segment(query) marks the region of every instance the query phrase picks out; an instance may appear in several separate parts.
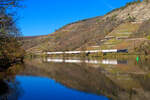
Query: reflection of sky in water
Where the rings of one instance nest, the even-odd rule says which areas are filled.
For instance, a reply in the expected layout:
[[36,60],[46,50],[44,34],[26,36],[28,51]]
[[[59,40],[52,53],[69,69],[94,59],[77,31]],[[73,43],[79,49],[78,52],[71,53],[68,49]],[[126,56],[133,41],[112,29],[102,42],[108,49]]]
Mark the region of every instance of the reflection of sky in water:
[[90,94],[82,92],[67,88],[60,84],[55,82],[54,80],[48,78],[36,77],[31,77],[27,76],[29,77],[23,76],[17,76],[16,78],[20,83],[20,84],[23,89],[24,93],[23,96],[18,100],[108,100],[107,98],[103,96],[99,96],[92,94]]

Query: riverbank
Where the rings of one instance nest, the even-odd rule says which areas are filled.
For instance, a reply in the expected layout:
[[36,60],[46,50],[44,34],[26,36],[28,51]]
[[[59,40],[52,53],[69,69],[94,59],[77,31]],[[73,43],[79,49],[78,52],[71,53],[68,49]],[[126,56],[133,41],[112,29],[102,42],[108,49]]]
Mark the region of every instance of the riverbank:
[[24,61],[23,62],[24,58],[25,57],[21,57],[17,58],[12,60],[12,59],[5,58],[1,58],[0,61],[0,68],[2,69],[6,69],[11,66],[18,63],[23,63]]
[[89,59],[93,58],[100,59],[114,59],[112,58],[117,59],[127,59],[131,58],[132,59],[136,59],[138,57],[140,59],[150,59],[150,55],[146,55],[137,53],[132,54],[134,53],[109,53],[105,54],[101,53],[94,53],[92,54],[87,54],[89,55],[85,54],[74,54],[76,55],[72,54],[68,54],[62,55],[63,54],[57,55],[50,55],[40,54],[42,55],[38,54],[39,55],[35,54],[30,54],[26,55],[26,58],[31,58],[42,57],[46,57],[57,58],[55,57],[60,58],[75,57],[77,57],[83,59]]

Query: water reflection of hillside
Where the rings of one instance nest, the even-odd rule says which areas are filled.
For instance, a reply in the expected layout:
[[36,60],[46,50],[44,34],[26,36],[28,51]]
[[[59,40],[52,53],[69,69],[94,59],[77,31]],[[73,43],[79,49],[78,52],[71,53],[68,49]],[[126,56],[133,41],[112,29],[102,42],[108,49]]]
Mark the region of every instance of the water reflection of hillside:
[[149,75],[149,70],[146,71],[142,66],[147,66],[148,69],[148,65],[145,63],[147,65],[141,64],[141,65],[136,63],[136,62],[130,60],[127,64],[114,64],[116,65],[107,64],[109,65],[97,63],[99,64],[83,63],[72,63],[58,62],[60,63],[54,62],[44,62],[43,63],[41,59],[33,59],[35,60],[26,61],[26,67],[23,72],[19,73],[22,75],[25,75],[40,76],[52,78],[58,82],[70,88],[86,92],[93,93],[99,95],[101,94],[113,99],[114,100],[140,100],[144,99],[145,100],[149,100],[150,96],[150,89],[149,84],[148,84],[150,80]]

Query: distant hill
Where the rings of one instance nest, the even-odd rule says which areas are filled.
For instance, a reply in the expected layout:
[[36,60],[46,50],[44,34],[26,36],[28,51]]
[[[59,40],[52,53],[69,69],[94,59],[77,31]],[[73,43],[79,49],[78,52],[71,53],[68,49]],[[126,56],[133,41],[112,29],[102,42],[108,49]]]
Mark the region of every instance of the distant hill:
[[25,37],[23,41],[24,46],[23,46],[27,52],[34,52],[53,51],[61,51],[74,50],[105,49],[111,49],[116,48],[121,49],[126,48],[130,50],[130,51],[134,51],[136,49],[142,44],[149,41],[147,37],[149,37],[150,35],[150,1],[148,0],[140,1],[138,0],[138,1],[127,3],[126,6],[116,9],[103,16],[99,16],[94,18],[83,20],[73,23],[67,25],[61,28],[55,32],[51,34],[45,36],[29,37]]

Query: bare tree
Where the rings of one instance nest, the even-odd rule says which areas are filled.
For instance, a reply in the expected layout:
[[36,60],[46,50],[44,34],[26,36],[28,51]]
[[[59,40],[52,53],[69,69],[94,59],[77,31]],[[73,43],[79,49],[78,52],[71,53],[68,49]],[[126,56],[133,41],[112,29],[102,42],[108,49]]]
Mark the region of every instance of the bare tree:
[[23,57],[23,55],[24,51],[21,48],[20,42],[18,42],[18,34],[20,33],[18,28],[17,28],[15,19],[13,15],[12,14],[11,9],[18,7],[19,7],[20,3],[21,0],[0,0],[0,64],[3,63],[1,64],[5,63],[9,63],[13,62],[17,59],[21,57]]
[[4,8],[15,7],[19,7],[20,5],[20,1],[23,1],[21,0],[0,0],[0,8]]

